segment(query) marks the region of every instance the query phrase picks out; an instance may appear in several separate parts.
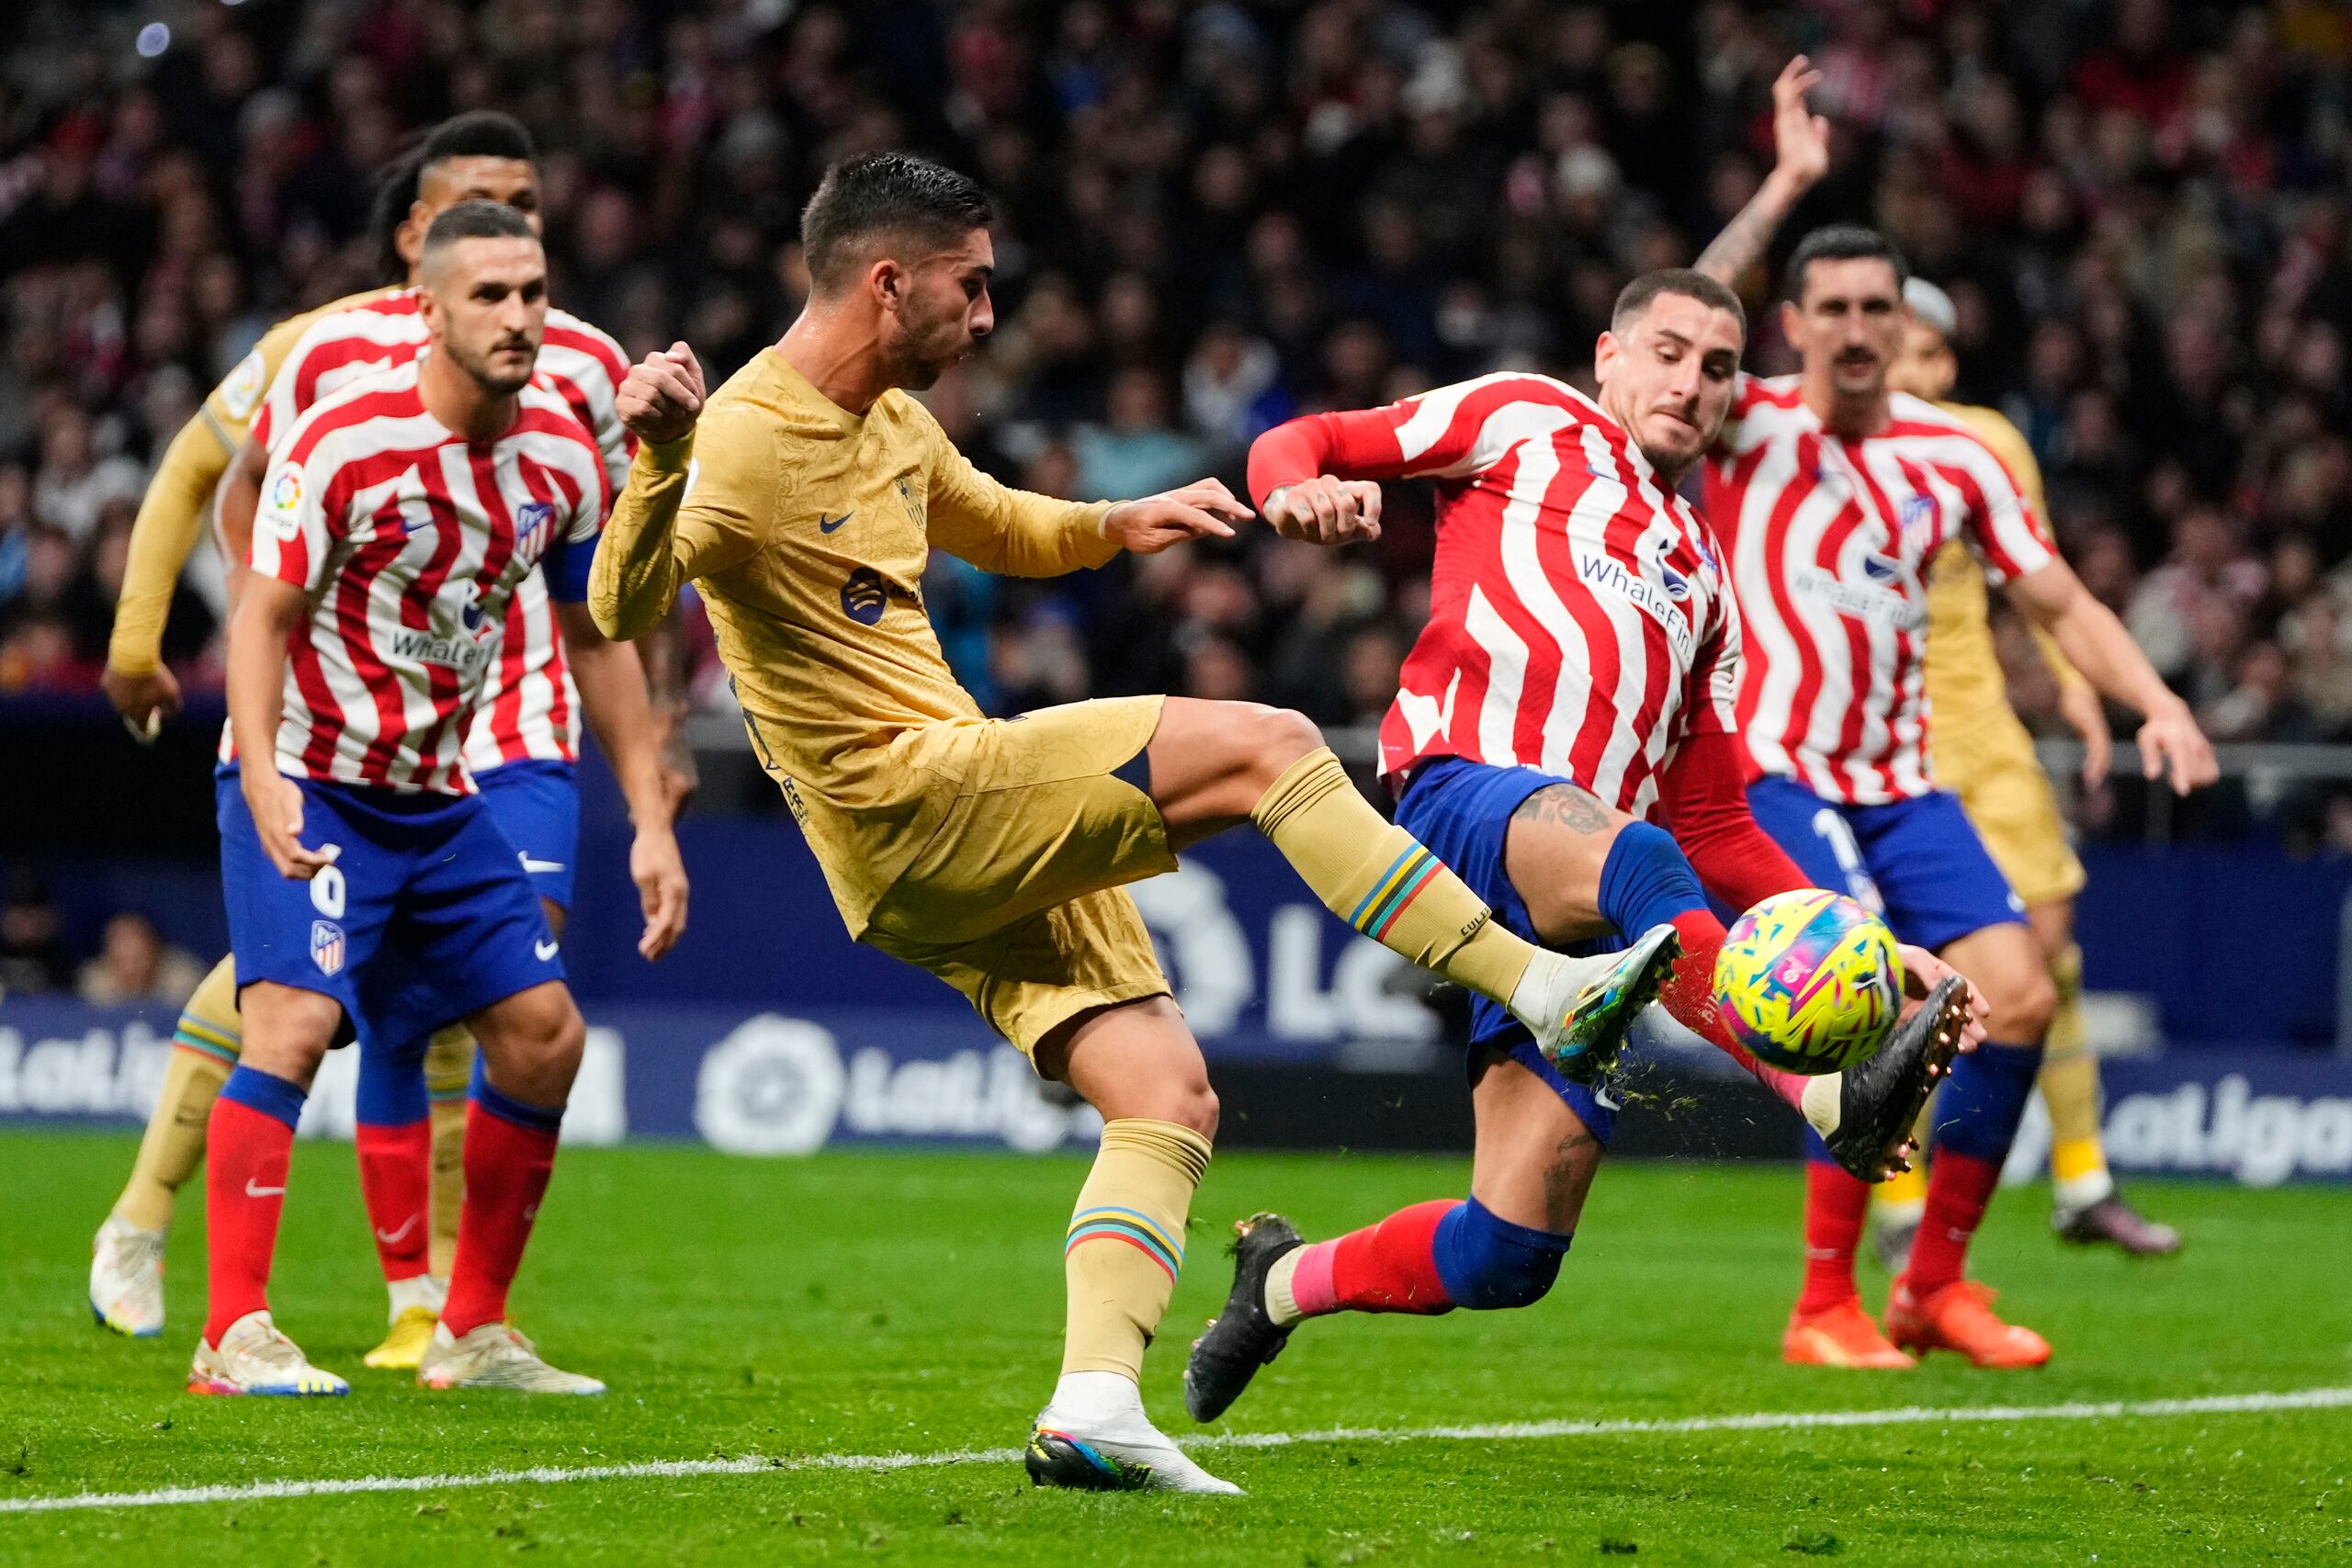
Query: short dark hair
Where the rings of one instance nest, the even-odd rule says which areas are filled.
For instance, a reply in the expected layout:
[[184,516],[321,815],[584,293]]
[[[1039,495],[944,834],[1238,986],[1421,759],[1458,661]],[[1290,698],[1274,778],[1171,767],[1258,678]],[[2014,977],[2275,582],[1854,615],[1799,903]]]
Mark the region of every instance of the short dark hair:
[[854,157],[831,165],[802,212],[801,234],[806,262],[814,284],[822,288],[843,281],[850,267],[859,260],[861,243],[882,235],[905,236],[945,246],[994,221],[994,208],[978,185],[965,175],[922,157],[901,152],[882,152]]
[[1612,308],[1610,327],[1611,332],[1622,332],[1645,312],[1658,296],[1670,294],[1691,298],[1704,305],[1729,312],[1739,324],[1744,338],[1747,323],[1743,304],[1734,290],[1710,275],[1690,268],[1665,268],[1638,275],[1621,290]]
[[536,146],[528,130],[514,117],[495,110],[479,110],[459,114],[439,123],[426,136],[417,150],[418,172],[440,162],[456,157],[492,157],[536,163]]
[[537,239],[524,212],[505,203],[478,198],[458,202],[435,215],[423,240],[423,253],[427,255],[451,243],[470,239],[510,238]]
[[383,281],[398,284],[406,282],[408,263],[400,254],[397,234],[418,198],[421,157],[418,150],[412,150],[395,158],[379,173],[371,200],[368,232],[375,252],[379,275]]
[[1804,237],[1791,255],[1786,270],[1786,285],[1790,299],[1801,299],[1805,286],[1806,269],[1815,261],[1880,260],[1891,266],[1898,293],[1910,276],[1905,259],[1894,243],[1875,230],[1861,225],[1842,223],[1818,228]]

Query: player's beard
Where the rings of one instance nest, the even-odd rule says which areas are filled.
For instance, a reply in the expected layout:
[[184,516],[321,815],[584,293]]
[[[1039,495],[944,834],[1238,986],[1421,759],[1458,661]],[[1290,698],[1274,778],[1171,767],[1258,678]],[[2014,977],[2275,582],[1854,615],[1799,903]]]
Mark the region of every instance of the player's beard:
[[[525,339],[501,340],[481,353],[446,341],[442,346],[453,362],[490,396],[500,398],[514,395],[527,384],[536,365],[537,345]],[[490,356],[498,350],[512,347],[530,348],[530,356],[518,370],[494,365]]]
[[962,329],[960,313],[927,321],[914,317],[911,310],[900,318],[905,324],[888,349],[890,384],[911,390],[926,390],[970,351],[971,341]]

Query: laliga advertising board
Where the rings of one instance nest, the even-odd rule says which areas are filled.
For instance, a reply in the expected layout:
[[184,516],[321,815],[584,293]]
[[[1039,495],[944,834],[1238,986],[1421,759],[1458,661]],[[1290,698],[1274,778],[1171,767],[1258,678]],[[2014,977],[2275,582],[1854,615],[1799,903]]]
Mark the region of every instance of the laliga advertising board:
[[[585,1062],[565,1121],[565,1137],[583,1145],[631,1138],[695,1139],[742,1156],[792,1156],[842,1143],[964,1143],[1036,1152],[1091,1142],[1100,1123],[1044,1092],[1024,1059],[995,1039],[950,991],[888,963],[868,972],[831,925],[804,938],[809,953],[833,953],[820,985],[752,965],[763,989],[697,1006],[666,999],[724,995],[684,965],[746,963],[739,925],[774,942],[773,922],[732,919],[721,886],[707,881],[688,944],[625,999],[582,997],[591,1027]],[[1315,1077],[1358,1069],[1427,1072],[1430,1103],[1459,1098],[1459,1072],[1410,974],[1393,954],[1335,921],[1256,840],[1239,839],[1189,857],[1182,872],[1137,884],[1134,890],[1182,1004],[1228,1084],[1250,1067],[1289,1066],[1285,1094],[1312,1094]],[[2117,1170],[2208,1174],[2256,1184],[2352,1179],[2352,1059],[2313,1053],[2210,1050],[2109,1060],[2106,1135]],[[0,999],[0,1121],[142,1122],[170,1051],[174,1007],[100,1010],[60,998]],[[831,911],[798,844],[754,857],[730,840],[729,864],[757,866],[760,903]],[[309,1135],[349,1136],[356,1058],[345,1050],[329,1055],[302,1124]],[[1727,1066],[1713,1049],[1650,1039],[1637,1047],[1700,1078]],[[566,945],[594,973],[636,964],[626,944],[607,957],[583,919]],[[1700,1098],[1740,1115],[1746,1079],[1713,1078],[1698,1086]],[[2048,1129],[2030,1116],[2011,1168],[2038,1169]],[[1360,1142],[1358,1128],[1320,1126],[1325,1143]],[[842,981],[841,974],[888,976],[886,985]],[[1387,1146],[1414,1146],[1412,1127]],[[611,908],[634,911],[616,887]]]

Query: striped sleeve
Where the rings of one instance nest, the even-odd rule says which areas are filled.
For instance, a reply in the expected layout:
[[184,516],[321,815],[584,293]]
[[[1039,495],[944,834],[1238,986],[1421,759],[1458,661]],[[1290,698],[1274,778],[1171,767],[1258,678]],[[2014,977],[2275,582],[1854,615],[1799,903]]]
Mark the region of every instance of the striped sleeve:
[[1736,702],[1743,658],[1741,628],[1735,597],[1726,582],[1714,596],[1713,620],[1692,660],[1681,728],[1686,735],[1718,733],[1737,735]]
[[324,581],[333,547],[341,531],[331,517],[327,493],[332,468],[320,458],[327,445],[305,442],[302,461],[291,452],[272,464],[265,481],[252,535],[249,563],[253,570],[314,593]]
[[2026,498],[2016,478],[1990,447],[1972,432],[1968,438],[1970,456],[1960,467],[1971,491],[1968,516],[1969,534],[1996,585],[2040,570],[2056,559],[2058,552],[2042,519]]

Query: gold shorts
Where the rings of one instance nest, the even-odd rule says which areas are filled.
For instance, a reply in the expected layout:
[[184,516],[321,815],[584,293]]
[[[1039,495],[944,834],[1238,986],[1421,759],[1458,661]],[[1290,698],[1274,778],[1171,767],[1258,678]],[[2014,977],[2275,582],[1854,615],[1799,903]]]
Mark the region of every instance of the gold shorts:
[[2086,886],[2086,872],[2071,847],[2052,786],[2033,750],[2030,734],[2012,716],[2003,722],[1987,725],[1964,736],[1938,736],[1933,739],[1931,762],[1937,784],[1958,794],[1969,818],[2018,898],[2029,908],[2071,898]]
[[1120,774],[1141,755],[1159,720],[1161,698],[1151,696],[1075,703],[974,727],[961,777],[937,832],[873,908],[862,941],[935,974],[963,993],[992,1027],[1026,1053],[1052,1029],[1083,1010],[1169,992],[1148,931],[1123,885],[1176,868],[1160,814],[1145,790]]

